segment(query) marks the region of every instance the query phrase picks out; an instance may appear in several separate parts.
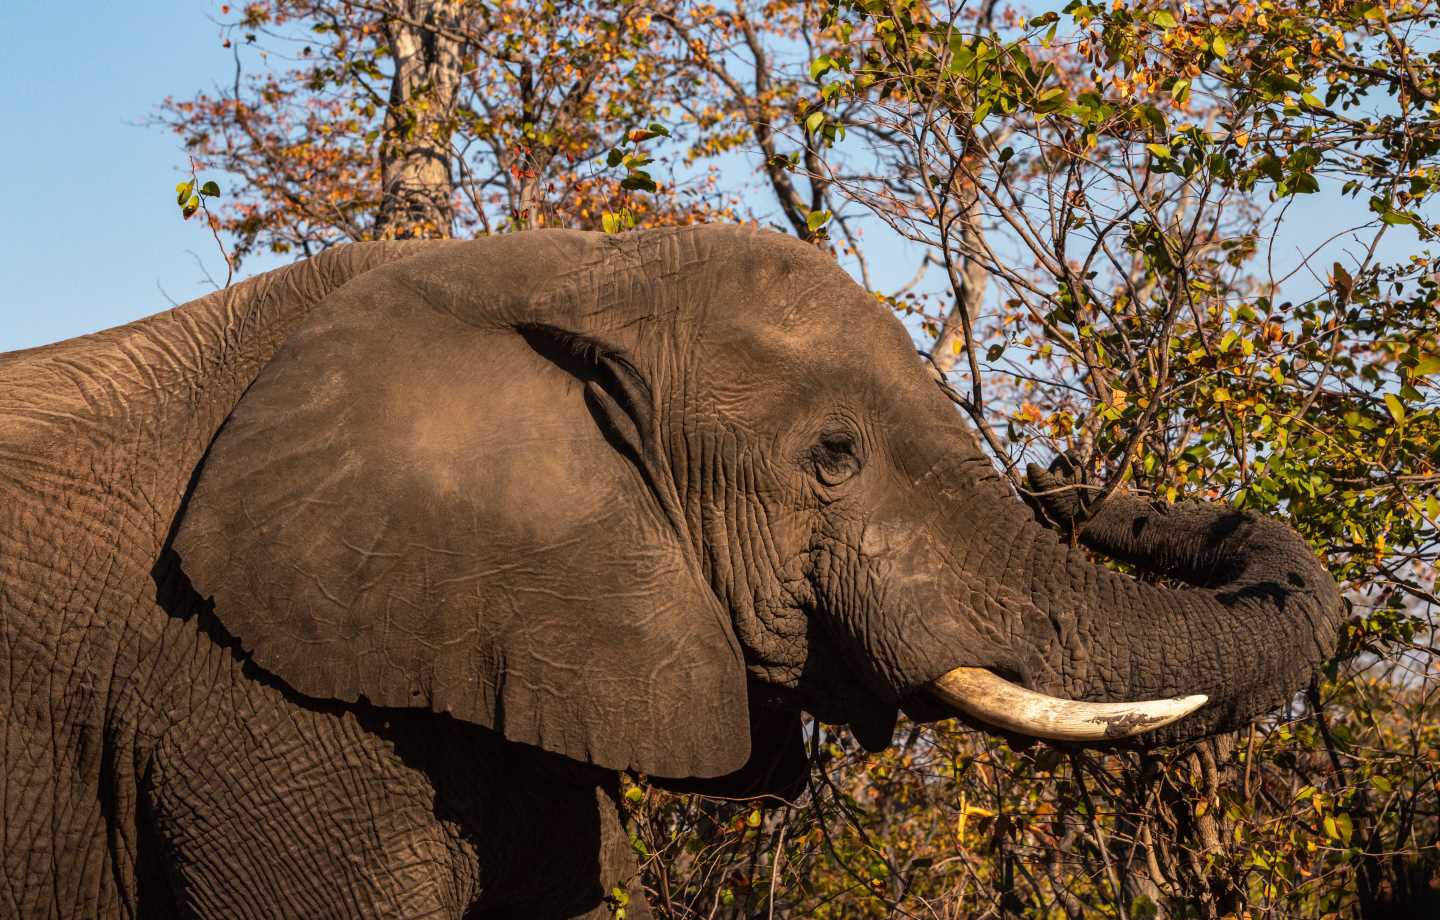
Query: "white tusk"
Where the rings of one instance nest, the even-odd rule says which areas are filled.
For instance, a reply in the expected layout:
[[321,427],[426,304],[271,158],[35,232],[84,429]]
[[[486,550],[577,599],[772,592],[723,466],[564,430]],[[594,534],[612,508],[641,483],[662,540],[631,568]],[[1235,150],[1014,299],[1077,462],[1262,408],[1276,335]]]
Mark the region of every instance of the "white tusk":
[[930,692],[941,701],[987,724],[1028,736],[1058,741],[1079,742],[1108,741],[1130,737],[1168,725],[1197,710],[1208,701],[1207,695],[1194,695],[1167,699],[1117,703],[1094,703],[1061,699],[1034,692],[1009,681],[984,668],[960,667],[947,672],[931,684]]

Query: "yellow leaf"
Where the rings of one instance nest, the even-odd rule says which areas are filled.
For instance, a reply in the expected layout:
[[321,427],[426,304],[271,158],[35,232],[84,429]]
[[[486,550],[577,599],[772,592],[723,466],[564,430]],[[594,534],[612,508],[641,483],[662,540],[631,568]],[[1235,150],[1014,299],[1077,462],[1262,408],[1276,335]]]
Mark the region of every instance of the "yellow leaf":
[[1384,401],[1389,413],[1397,424],[1404,422],[1406,413],[1404,407],[1399,398],[1392,394],[1388,393],[1384,395]]

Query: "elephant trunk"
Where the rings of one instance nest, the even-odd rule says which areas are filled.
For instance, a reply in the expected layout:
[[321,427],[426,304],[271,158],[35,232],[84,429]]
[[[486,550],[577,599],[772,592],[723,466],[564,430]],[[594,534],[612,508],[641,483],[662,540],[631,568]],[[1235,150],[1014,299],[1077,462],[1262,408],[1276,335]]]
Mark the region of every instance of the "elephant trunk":
[[[1277,521],[1204,503],[1164,505],[1119,492],[1077,533],[1081,543],[1099,553],[1187,584],[1173,589],[1141,581],[1097,564],[1010,504],[1012,559],[1021,563],[1005,580],[1016,591],[1004,599],[1018,640],[991,665],[1018,678],[1029,690],[985,669],[959,668],[939,677],[929,688],[932,697],[983,722],[1026,735],[1075,742],[1111,741],[1139,735],[1143,744],[1173,743],[1239,727],[1258,714],[1285,702],[1334,650],[1345,608],[1334,581],[1297,533]],[[1031,483],[1044,492],[1058,481],[1032,468]]]

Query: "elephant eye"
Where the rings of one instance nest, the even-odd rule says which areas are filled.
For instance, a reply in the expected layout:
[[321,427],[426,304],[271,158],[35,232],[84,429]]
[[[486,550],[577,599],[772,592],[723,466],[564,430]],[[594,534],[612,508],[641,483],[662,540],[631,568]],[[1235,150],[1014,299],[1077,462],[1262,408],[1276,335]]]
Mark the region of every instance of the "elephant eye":
[[849,432],[827,432],[821,436],[812,453],[816,477],[826,486],[836,486],[851,478],[859,471],[861,466],[855,438]]

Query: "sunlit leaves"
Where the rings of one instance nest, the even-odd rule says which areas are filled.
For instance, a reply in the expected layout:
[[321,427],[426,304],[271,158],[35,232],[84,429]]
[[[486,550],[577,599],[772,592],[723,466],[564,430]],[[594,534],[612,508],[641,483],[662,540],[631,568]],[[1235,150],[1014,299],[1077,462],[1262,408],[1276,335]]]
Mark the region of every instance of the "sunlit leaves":
[[178,184],[175,188],[177,205],[180,209],[183,218],[188,219],[198,211],[209,201],[220,197],[221,193],[218,183],[212,179],[201,183],[193,177]]
[[[452,232],[460,235],[559,225],[600,229],[605,225],[644,226],[734,215],[735,198],[704,171],[672,182],[669,168],[704,134],[699,159],[723,153],[709,120],[677,116],[676,104],[695,102],[721,120],[729,115],[710,88],[697,89],[697,70],[705,54],[657,22],[656,15],[690,16],[680,2],[657,8],[602,2],[552,4],[507,0],[486,4],[436,4],[461,50],[453,62],[454,106],[447,109],[431,83],[420,81],[396,97],[390,93],[395,64],[383,16],[390,2],[356,3],[345,0],[269,0],[233,10],[222,29],[241,37],[241,79],[215,93],[167,103],[161,115],[205,165],[235,175],[235,190],[214,212],[242,255],[257,249],[312,253],[340,241],[369,238],[383,196],[380,163],[400,146],[434,143],[447,151],[453,226],[425,228],[423,235]],[[659,157],[641,173],[598,169],[609,149],[634,143],[638,137]],[[672,127],[690,136],[670,137]]]
[[[973,352],[1005,461],[1076,448],[1094,457],[1095,472],[1172,500],[1196,497],[1288,518],[1325,557],[1356,607],[1340,655],[1326,667],[1319,709],[1262,732],[1254,751],[1234,754],[1235,775],[1293,784],[1303,775],[1313,792],[1295,807],[1246,786],[1175,802],[1191,823],[1211,820],[1235,847],[1206,853],[1206,877],[1186,876],[1182,861],[1165,880],[1199,899],[1227,891],[1236,914],[1342,915],[1392,864],[1370,854],[1392,847],[1420,878],[1440,877],[1435,856],[1417,846],[1381,795],[1433,815],[1437,789],[1405,780],[1425,771],[1435,738],[1434,584],[1440,553],[1440,419],[1437,264],[1428,251],[1386,262],[1397,229],[1421,245],[1432,239],[1435,177],[1440,174],[1440,56],[1433,54],[1440,18],[1433,3],[1069,3],[1061,17],[952,20],[928,4],[837,3],[834,16],[871,24],[884,38],[841,75],[849,105],[926,125],[898,162],[920,174],[909,187],[927,209],[917,217],[898,177],[864,200],[955,266],[978,260],[996,293],[976,311],[974,344],[951,338],[949,349]],[[1344,243],[1291,254],[1293,238],[1315,233],[1341,195],[1358,201],[1358,217],[1332,217]],[[1104,792],[1112,814],[1152,807],[1117,785]],[[984,239],[957,234],[974,189]],[[1053,903],[1045,875],[1022,885],[1036,908]],[[1038,802],[1066,802],[1065,791],[1036,781],[1023,786]],[[1102,887],[1081,892],[1087,911],[1114,910]],[[963,301],[963,283],[935,297],[941,312]],[[996,854],[1044,853],[1035,839]],[[1107,872],[1095,849],[1085,867],[1097,878]],[[943,328],[932,312],[920,326],[932,334]],[[1320,205],[1297,223],[1306,196]],[[1123,475],[1118,460],[1133,448],[1133,463]]]

